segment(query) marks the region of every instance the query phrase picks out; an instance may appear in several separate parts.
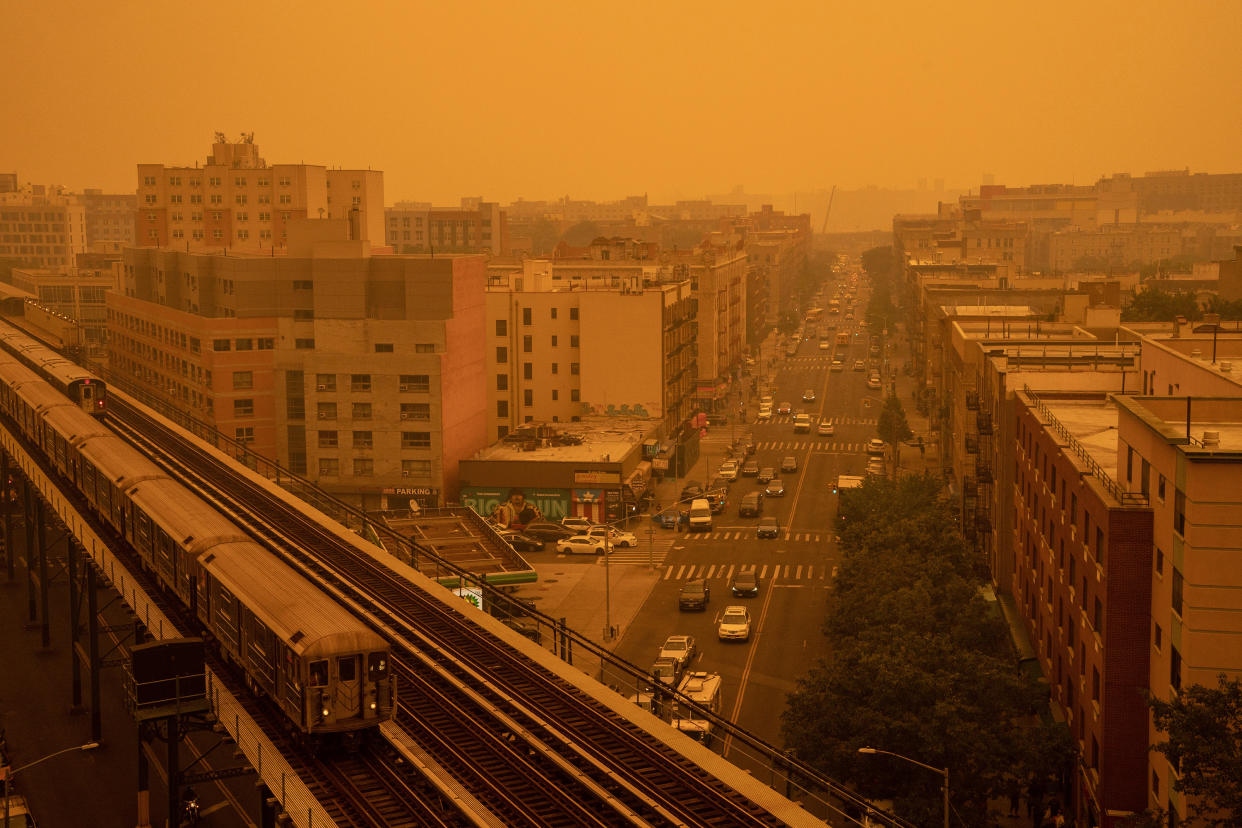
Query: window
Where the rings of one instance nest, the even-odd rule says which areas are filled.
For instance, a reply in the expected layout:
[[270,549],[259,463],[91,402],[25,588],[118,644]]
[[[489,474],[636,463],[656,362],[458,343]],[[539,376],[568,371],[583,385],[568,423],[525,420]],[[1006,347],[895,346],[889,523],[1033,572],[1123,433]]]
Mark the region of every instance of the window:
[[1170,683],[1173,689],[1180,690],[1181,684],[1181,658],[1180,653],[1176,646],[1170,646]]
[[579,318],[579,307],[571,307],[569,310],[569,317],[571,321],[577,321]]
[[315,340],[312,338],[299,338],[295,340],[295,349],[308,349],[313,350],[315,346]]
[[496,346],[496,362],[502,364],[507,363],[507,348],[503,346]]
[[1160,501],[1164,503],[1165,497],[1166,479],[1163,474],[1159,474],[1157,482],[1157,495]]
[[429,477],[432,472],[430,460],[402,460],[402,477]]
[[338,432],[335,430],[320,430],[318,433],[318,446],[321,448],[334,448],[338,446]]
[[403,431],[401,434],[401,448],[406,449],[425,449],[431,446],[430,432],[407,432]]
[[350,390],[355,393],[362,392],[369,392],[371,389],[371,374],[352,374]]
[[1184,579],[1180,570],[1175,565],[1172,570],[1172,592],[1171,605],[1174,612],[1180,617],[1183,613]]
[[570,364],[570,371],[571,375],[580,375],[580,368],[579,363],[575,362]]
[[370,458],[355,458],[353,461],[353,472],[354,476],[372,476],[374,472],[374,461]]
[[557,319],[558,313],[558,309],[555,307],[550,307],[550,318],[554,320]]
[[319,475],[322,477],[332,477],[339,476],[339,460],[336,458],[319,458],[318,464],[319,466]]
[[415,353],[420,353],[424,354],[437,352],[433,343],[415,343]]
[[235,429],[235,440],[239,443],[243,445],[249,444],[254,442],[254,427],[240,427]]
[[298,321],[306,321],[315,319],[313,309],[294,309],[293,318]]
[[260,350],[273,350],[275,347],[275,342],[274,338],[257,338],[257,348]]
[[1162,647],[1162,629],[1159,624],[1155,624],[1153,632],[1153,642],[1156,650],[1160,650]]
[[254,415],[254,402],[252,398],[244,398],[242,399],[237,399],[233,401],[234,416],[239,417],[250,417]]
[[497,336],[507,336],[507,320],[501,319],[497,319],[495,325],[495,332]]
[[1163,576],[1164,566],[1164,553],[1158,546],[1155,548],[1154,563],[1156,573]]
[[496,374],[496,390],[500,391],[504,391],[508,390],[508,374]]
[[579,347],[579,335],[570,335],[570,347],[575,348]]
[[1104,552],[1103,533],[1101,528],[1097,525],[1095,532],[1095,555],[1098,563],[1104,563]]
[[376,353],[394,353],[394,343],[374,343],[374,349]]
[[1184,537],[1186,520],[1185,516],[1186,502],[1186,498],[1184,492],[1179,488],[1175,488],[1174,521],[1174,530]]
[[239,390],[249,389],[253,388],[253,372],[249,371],[237,371],[232,374],[233,382],[233,390]]
[[400,410],[400,418],[403,420],[430,420],[430,405],[426,403],[402,403]]
[[497,403],[497,417],[502,418],[506,418],[509,416],[508,407],[508,400],[499,400]]
[[1102,634],[1103,610],[1103,606],[1101,601],[1097,596],[1094,600],[1093,627],[1096,632]]
[[323,392],[335,392],[337,389],[337,376],[333,373],[318,373],[316,377],[317,390]]
[[227,339],[215,339],[213,342],[213,350],[219,352],[231,350],[231,341]]
[[1100,700],[1100,675],[1097,667],[1092,667],[1092,700],[1098,703]]
[[528,326],[532,324],[532,310],[529,306],[522,309],[522,324]]
[[1133,470],[1134,452],[1132,447],[1127,446],[1126,453],[1126,476],[1127,482],[1132,482],[1133,476]]
[[551,392],[551,397],[553,401],[557,401],[559,398],[559,393],[557,389],[553,389]]
[[237,339],[235,343],[235,349],[238,351],[248,351],[253,350],[253,340],[249,338],[245,338],[243,339]]
[[335,420],[337,417],[337,404],[334,402],[319,402],[317,405],[317,417],[321,420]]
[[1140,477],[1140,491],[1145,495],[1150,495],[1150,485],[1151,465],[1146,459],[1141,460]]
[[524,335],[523,338],[523,353],[531,353],[533,350],[533,337],[530,335]]
[[368,430],[355,430],[352,434],[352,444],[355,449],[369,449],[373,448],[373,432]]
[[524,405],[529,407],[533,405],[533,389],[525,389],[523,392],[523,401]]
[[525,362],[523,365],[523,378],[528,380],[533,379],[533,364],[529,362]]
[[372,418],[372,403],[368,402],[354,402],[352,405],[351,415],[353,420],[368,420]]
[[552,347],[556,347],[558,343],[558,339],[556,335],[552,335],[551,338],[551,345]]
[[1070,523],[1076,525],[1077,521],[1077,497],[1076,493],[1071,493]]
[[399,390],[402,392],[408,392],[425,393],[429,392],[430,380],[429,375],[423,374],[416,375],[400,375],[399,382]]
[[571,389],[571,401],[576,402],[580,401],[580,389]]

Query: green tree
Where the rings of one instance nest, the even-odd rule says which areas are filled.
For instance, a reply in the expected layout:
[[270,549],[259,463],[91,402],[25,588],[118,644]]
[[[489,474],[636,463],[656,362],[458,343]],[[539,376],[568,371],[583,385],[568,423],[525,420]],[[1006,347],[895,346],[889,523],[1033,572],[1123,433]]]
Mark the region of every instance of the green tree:
[[560,237],[560,231],[556,223],[545,217],[540,217],[531,224],[529,231],[532,241],[532,250],[535,255],[550,254]]
[[1180,768],[1180,778],[1174,780],[1173,787],[1189,796],[1191,817],[1215,828],[1242,824],[1242,679],[1230,680],[1221,673],[1216,687],[1197,684],[1182,688],[1173,700],[1167,702],[1152,698],[1148,699],[1156,728],[1168,734],[1168,738],[1153,748]]
[[910,439],[913,435],[908,423],[904,409],[898,397],[893,393],[886,398],[884,406],[878,418],[877,432],[881,438],[891,446],[894,476],[896,476],[900,457],[900,446],[902,442]]
[[1226,320],[1233,321],[1242,320],[1242,299],[1230,301],[1222,299],[1218,296],[1213,296],[1209,302],[1208,311],[1219,314],[1222,320]]
[[601,236],[602,232],[597,224],[592,221],[582,221],[572,226],[564,232],[560,240],[570,245],[579,247],[588,245],[595,239]]
[[1186,293],[1170,293],[1157,289],[1146,289],[1136,295],[1130,305],[1122,313],[1122,321],[1144,322],[1171,321],[1179,314],[1193,321],[1201,318],[1202,313],[1193,295]]
[[798,329],[800,322],[799,316],[791,311],[783,311],[778,320],[778,329],[784,336],[790,336]]
[[895,252],[891,246],[883,246],[870,249],[862,253],[861,258],[862,267],[874,285],[879,280],[887,281],[894,277],[896,264]]

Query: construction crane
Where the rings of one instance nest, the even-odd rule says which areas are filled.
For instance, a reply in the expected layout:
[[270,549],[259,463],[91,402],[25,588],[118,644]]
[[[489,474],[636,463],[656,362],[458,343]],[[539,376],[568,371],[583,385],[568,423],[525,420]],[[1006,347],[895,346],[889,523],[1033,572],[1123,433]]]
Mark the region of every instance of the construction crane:
[[830,193],[830,197],[823,224],[821,231],[821,235],[825,234],[835,193],[836,186],[833,185]]

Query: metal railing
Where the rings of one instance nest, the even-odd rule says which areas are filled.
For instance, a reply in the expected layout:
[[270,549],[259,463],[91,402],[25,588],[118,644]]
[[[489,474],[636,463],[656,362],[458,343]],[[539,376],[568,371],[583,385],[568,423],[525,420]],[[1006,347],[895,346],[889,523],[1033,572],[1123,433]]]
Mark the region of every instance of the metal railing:
[[1139,492],[1131,492],[1121,487],[1111,476],[1093,457],[1087,448],[1076,439],[1029,386],[1024,384],[1023,391],[1033,402],[1037,411],[1046,419],[1050,428],[1065,441],[1067,445],[1086,465],[1089,472],[1098,479],[1107,492],[1119,503],[1124,506],[1149,506],[1149,497]]

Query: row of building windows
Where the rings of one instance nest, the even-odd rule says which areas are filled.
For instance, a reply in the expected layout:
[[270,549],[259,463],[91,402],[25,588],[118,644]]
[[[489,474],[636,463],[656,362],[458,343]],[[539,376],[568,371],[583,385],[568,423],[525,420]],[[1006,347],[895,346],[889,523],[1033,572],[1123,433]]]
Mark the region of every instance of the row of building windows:
[[[431,407],[429,403],[401,403],[400,408],[400,420],[427,421],[431,420]],[[373,413],[372,403],[354,402],[350,406],[351,420],[367,420],[372,419]],[[336,420],[338,416],[338,404],[334,402],[319,402],[316,407],[317,419],[322,420]]]
[[[270,176],[258,176],[255,181],[255,185],[259,187],[269,187],[273,184]],[[178,187],[183,186],[182,177],[178,175],[169,175],[167,181],[169,186]],[[221,176],[209,176],[207,180],[210,187],[218,187],[223,186],[224,180]],[[233,187],[248,187],[248,179],[242,175],[233,178]],[[278,187],[292,187],[292,178],[288,176],[281,176],[277,178]],[[143,186],[150,187],[157,186],[157,176],[143,176]],[[202,179],[195,177],[187,177],[185,186],[198,187],[202,186]],[[352,189],[358,190],[361,186],[361,180],[351,180]],[[327,188],[331,187],[331,180],[324,182]]]
[[[401,374],[398,378],[398,391],[402,393],[428,393],[430,389],[430,375],[424,374]],[[372,391],[372,374],[349,374],[349,390],[357,394]],[[338,375],[334,373],[316,373],[316,390],[320,392],[336,392],[338,388]]]
[[[401,460],[401,476],[406,477],[430,478],[432,474],[432,460]],[[340,460],[336,458],[321,457],[317,460],[320,478],[340,477]],[[369,477],[374,475],[374,461],[370,458],[354,458],[352,462],[353,477]]]
[[[431,432],[421,432],[402,431],[400,435],[400,448],[405,449],[429,449],[431,445]],[[373,431],[367,430],[351,430],[352,447],[358,449],[370,449],[374,447]],[[340,444],[341,433],[336,430],[318,430],[317,439],[319,448],[338,448]]]

